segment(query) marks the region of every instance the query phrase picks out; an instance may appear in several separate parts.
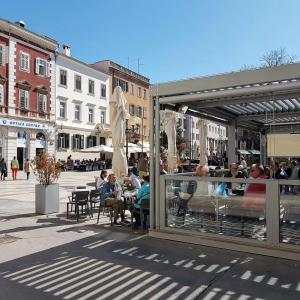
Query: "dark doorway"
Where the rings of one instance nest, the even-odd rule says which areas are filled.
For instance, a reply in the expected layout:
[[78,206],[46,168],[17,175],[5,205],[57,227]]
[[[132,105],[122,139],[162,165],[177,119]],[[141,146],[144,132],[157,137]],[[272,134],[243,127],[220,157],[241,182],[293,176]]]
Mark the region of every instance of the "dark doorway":
[[24,156],[24,148],[20,147],[18,147],[17,150],[17,159],[19,163],[19,170],[23,170]]
[[45,153],[45,149],[43,148],[36,148],[36,155],[39,155]]

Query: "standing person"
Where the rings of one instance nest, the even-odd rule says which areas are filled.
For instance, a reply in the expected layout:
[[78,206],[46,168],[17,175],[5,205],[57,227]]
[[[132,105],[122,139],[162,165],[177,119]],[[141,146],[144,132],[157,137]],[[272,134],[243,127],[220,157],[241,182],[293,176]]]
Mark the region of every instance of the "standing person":
[[148,162],[147,155],[146,153],[142,153],[139,159],[138,164],[138,168],[139,176],[142,177],[147,176],[148,174]]
[[0,168],[1,176],[1,180],[5,180],[5,177],[7,177],[7,165],[3,157],[0,162]]
[[24,165],[24,172],[25,172],[27,176],[27,180],[29,180],[30,172],[30,163],[28,158],[27,158]]
[[16,180],[17,172],[19,169],[19,165],[18,161],[14,155],[12,162],[11,160],[11,167],[13,180]]

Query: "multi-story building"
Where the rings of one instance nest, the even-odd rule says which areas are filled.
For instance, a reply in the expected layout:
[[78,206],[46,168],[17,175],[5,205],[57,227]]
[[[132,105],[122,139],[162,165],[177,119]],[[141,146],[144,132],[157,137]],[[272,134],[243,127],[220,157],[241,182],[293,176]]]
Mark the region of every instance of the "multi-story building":
[[93,66],[109,75],[110,77],[110,87],[109,94],[112,95],[116,86],[121,86],[127,101],[127,109],[130,115],[129,126],[135,129],[133,134],[131,134],[131,141],[133,142],[148,143],[150,131],[149,130],[150,123],[149,112],[150,105],[149,96],[149,79],[131,70],[109,60],[105,60],[94,63]]
[[[182,136],[185,141],[186,147],[184,151],[187,156],[193,159],[197,159],[199,157],[201,149],[200,144],[200,123],[198,122],[202,119],[186,114],[178,113],[178,124],[182,131]],[[212,155],[222,156],[226,150],[226,143],[227,139],[226,134],[226,127],[217,124],[212,122],[207,121],[206,124],[207,129],[206,131],[207,135],[206,142],[206,152],[208,156],[214,156]]]
[[90,159],[99,158],[99,153],[89,153],[81,150],[99,145],[111,145],[111,141],[108,137],[111,133],[109,125],[109,76],[100,71],[94,67],[86,64],[70,56],[70,47],[64,45],[63,48],[64,53],[59,53],[56,58],[56,126],[57,130],[56,139],[57,158],[65,160],[70,154],[75,159]]
[[26,29],[24,22],[20,21],[15,23],[0,19],[0,157],[4,157],[8,162],[16,155],[22,170],[24,159],[28,158],[31,159],[38,153],[46,151],[49,153],[54,153],[54,145],[55,103],[55,52],[58,46],[56,41],[45,36],[37,34]]

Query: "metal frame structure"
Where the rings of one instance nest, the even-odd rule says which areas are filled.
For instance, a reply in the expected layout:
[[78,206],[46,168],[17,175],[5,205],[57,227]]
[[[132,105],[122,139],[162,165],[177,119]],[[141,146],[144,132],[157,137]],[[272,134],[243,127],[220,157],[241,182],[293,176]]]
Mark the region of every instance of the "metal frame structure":
[[152,123],[150,135],[151,173],[150,183],[151,187],[150,217],[150,234],[155,236],[221,247],[283,257],[300,259],[300,247],[282,247],[279,242],[278,228],[279,220],[278,207],[279,196],[277,192],[280,182],[271,180],[266,181],[267,191],[267,222],[268,234],[271,238],[261,251],[261,246],[254,241],[245,247],[244,241],[221,237],[198,236],[193,234],[189,235],[179,230],[170,230],[165,227],[165,186],[166,178],[173,177],[177,175],[160,175],[159,163],[160,155],[160,110],[166,109],[177,110],[180,105],[188,105],[187,114],[214,121],[228,126],[228,154],[229,162],[234,161],[236,149],[235,142],[235,132],[237,127],[244,127],[256,130],[262,134],[275,130],[279,132],[288,132],[293,128],[297,128],[300,123],[300,63],[294,63],[271,68],[263,68],[230,73],[159,84],[151,86],[150,93],[152,98],[150,118]]

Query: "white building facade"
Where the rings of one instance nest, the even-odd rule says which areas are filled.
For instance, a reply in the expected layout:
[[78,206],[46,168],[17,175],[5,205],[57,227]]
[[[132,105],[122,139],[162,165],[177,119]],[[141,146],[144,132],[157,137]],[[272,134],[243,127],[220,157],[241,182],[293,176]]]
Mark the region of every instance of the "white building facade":
[[109,116],[109,76],[101,72],[93,67],[71,57],[69,46],[64,46],[64,54],[58,54],[56,60],[56,157],[62,160],[66,160],[68,156],[72,155],[72,159],[90,159],[99,158],[99,153],[93,153],[83,152],[84,149],[90,148],[99,145],[111,145],[111,136]]

